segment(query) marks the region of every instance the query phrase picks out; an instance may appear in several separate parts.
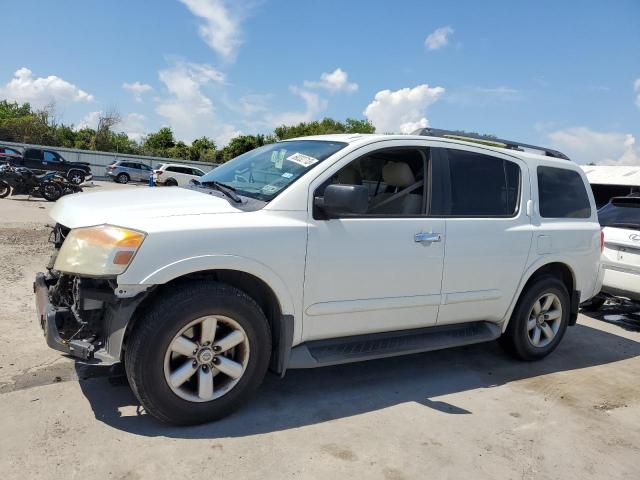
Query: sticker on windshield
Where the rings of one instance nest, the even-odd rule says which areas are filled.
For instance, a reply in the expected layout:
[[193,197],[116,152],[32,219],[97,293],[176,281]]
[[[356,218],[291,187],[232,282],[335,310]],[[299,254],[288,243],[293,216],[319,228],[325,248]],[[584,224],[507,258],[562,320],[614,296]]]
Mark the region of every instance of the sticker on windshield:
[[287,160],[291,161],[300,165],[306,168],[318,162],[319,160],[313,157],[299,153],[295,153],[288,157],[287,156]]
[[269,194],[274,193],[279,190],[279,187],[272,185],[264,185],[266,186],[262,187],[262,192],[266,194]]
[[286,172],[281,175],[281,176],[288,179],[293,177],[293,173],[289,172]]
[[274,163],[274,167],[279,170],[283,169],[282,168],[283,163],[286,150],[282,149],[281,150],[273,152],[271,158],[271,162]]

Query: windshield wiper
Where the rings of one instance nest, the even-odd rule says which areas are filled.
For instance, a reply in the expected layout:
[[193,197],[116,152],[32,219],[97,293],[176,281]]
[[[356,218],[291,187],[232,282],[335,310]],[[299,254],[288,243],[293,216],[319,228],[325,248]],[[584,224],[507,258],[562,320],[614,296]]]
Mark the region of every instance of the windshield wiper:
[[203,181],[201,182],[193,180],[198,184],[211,187],[216,190],[219,191],[232,200],[237,203],[241,203],[242,199],[235,193],[235,188],[213,180],[209,181]]

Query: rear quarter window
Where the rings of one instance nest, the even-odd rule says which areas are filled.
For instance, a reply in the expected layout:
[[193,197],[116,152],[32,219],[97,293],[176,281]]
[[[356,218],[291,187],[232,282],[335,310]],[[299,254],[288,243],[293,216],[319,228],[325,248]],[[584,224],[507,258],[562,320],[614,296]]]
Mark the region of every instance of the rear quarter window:
[[581,176],[575,171],[561,168],[540,166],[537,169],[540,215],[544,218],[589,218],[591,214],[591,207],[585,186]]

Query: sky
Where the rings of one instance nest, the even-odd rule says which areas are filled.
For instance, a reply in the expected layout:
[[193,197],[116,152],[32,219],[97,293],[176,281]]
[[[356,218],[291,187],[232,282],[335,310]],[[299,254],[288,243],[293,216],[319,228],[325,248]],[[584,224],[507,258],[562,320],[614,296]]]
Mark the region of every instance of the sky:
[[42,106],[54,103],[57,120],[77,127],[95,127],[100,113],[115,109],[123,119],[117,128],[137,140],[165,125],[171,127],[178,138],[188,142],[205,134],[222,146],[236,134],[270,133],[276,126],[330,117],[341,121],[349,117],[370,119],[379,133],[407,133],[421,126],[472,131],[557,148],[581,163],[640,165],[640,0],[579,1],[519,0],[398,1],[188,0],[41,0],[0,0],[3,22],[0,55],[0,98]]

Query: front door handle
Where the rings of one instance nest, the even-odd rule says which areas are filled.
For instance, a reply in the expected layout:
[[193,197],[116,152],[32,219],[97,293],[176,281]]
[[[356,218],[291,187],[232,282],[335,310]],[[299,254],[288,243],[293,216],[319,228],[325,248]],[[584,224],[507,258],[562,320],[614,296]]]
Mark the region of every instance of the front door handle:
[[420,232],[415,234],[414,239],[415,243],[423,243],[440,242],[443,236],[439,233],[432,233]]

